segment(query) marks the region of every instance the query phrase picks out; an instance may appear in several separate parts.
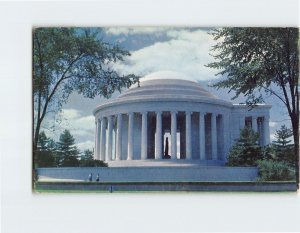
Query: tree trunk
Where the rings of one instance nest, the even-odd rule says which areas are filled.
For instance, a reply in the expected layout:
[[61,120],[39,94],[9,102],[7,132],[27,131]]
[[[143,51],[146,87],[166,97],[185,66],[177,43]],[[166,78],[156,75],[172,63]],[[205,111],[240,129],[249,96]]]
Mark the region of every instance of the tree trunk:
[[33,144],[33,168],[36,168],[37,154],[37,148],[39,133],[41,124],[41,120],[39,119],[37,119],[37,123],[36,128],[34,133]]
[[293,116],[292,119],[293,137],[294,141],[294,150],[295,161],[296,179],[298,189],[299,187],[299,123],[298,114],[295,114],[294,118]]

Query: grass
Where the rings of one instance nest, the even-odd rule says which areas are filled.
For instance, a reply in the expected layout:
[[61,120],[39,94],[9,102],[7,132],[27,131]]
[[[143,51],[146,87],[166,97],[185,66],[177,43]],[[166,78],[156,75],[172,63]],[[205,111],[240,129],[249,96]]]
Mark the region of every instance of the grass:
[[[33,192],[40,193],[110,193],[110,186],[119,185],[148,185],[191,185],[195,184],[199,185],[214,186],[225,186],[224,190],[215,190],[211,186],[211,190],[163,190],[131,190],[128,188],[130,190],[112,190],[113,193],[174,193],[178,192],[182,193],[201,192],[209,192],[213,191],[218,192],[259,192],[256,190],[251,191],[251,186],[262,186],[266,185],[266,187],[273,184],[277,185],[286,184],[293,184],[297,185],[295,181],[255,181],[251,182],[247,181],[219,182],[67,182],[65,181],[61,182],[57,182],[49,181],[47,182],[36,182]],[[226,191],[226,185],[237,186],[247,185],[250,186],[250,191],[246,191],[242,190],[240,191],[236,191],[230,190],[230,186]],[[90,189],[91,186],[99,186],[99,189]],[[70,185],[79,185],[82,187],[68,187]],[[294,190],[283,190],[280,192],[289,192]],[[58,184],[61,187],[51,187]],[[43,185],[48,185],[44,188]]]

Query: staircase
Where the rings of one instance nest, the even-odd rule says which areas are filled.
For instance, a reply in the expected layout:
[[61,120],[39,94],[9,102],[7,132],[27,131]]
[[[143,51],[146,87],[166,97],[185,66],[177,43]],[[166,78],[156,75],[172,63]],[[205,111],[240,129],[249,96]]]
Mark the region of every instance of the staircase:
[[108,163],[108,167],[187,167],[208,166],[224,166],[225,162],[224,161],[212,160],[207,160],[203,161],[199,160],[176,160],[166,159],[158,160],[152,159],[148,159],[146,160],[128,160],[110,161],[106,163]]

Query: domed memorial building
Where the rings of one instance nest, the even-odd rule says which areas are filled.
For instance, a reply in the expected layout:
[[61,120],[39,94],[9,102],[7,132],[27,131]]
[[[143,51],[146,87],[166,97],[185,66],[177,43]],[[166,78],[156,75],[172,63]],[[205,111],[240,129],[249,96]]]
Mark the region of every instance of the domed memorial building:
[[93,112],[96,124],[95,143],[95,159],[108,162],[109,167],[144,166],[174,166],[187,164],[191,165],[212,166],[224,166],[230,148],[238,137],[241,129],[248,126],[259,133],[259,144],[264,145],[269,144],[270,137],[269,128],[269,115],[270,105],[259,105],[250,111],[246,105],[236,104],[223,100],[209,92],[197,82],[189,80],[185,75],[174,72],[164,71],[150,74],[140,79],[140,85],[134,85],[114,99],[108,101],[98,106]]

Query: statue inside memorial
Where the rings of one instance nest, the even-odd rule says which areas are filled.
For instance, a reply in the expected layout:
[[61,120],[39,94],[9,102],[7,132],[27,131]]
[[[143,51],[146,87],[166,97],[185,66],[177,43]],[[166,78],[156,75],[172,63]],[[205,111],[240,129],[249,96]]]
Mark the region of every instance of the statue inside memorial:
[[166,159],[170,159],[171,157],[169,154],[169,144],[168,137],[166,137],[165,145],[164,158]]

